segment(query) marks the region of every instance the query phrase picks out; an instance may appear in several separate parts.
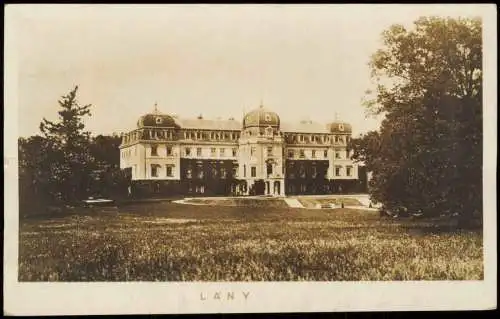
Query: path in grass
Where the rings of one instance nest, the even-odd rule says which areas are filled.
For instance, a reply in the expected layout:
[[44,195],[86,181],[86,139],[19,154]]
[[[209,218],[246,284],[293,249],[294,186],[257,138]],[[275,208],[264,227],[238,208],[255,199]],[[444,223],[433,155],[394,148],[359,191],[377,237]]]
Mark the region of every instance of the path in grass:
[[316,196],[302,196],[280,197],[276,198],[272,197],[259,196],[247,197],[212,197],[186,198],[181,200],[177,200],[176,203],[183,204],[221,206],[244,206],[257,208],[266,207],[282,207],[317,209],[326,208],[326,205],[331,205],[334,207],[351,207],[361,209],[369,206],[364,204],[361,202],[366,202],[364,195],[349,197],[344,195],[328,195]]

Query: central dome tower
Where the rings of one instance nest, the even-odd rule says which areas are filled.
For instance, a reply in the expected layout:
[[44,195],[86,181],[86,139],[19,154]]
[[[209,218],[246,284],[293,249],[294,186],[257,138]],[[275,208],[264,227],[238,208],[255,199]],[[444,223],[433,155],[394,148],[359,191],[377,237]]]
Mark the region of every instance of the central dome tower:
[[267,109],[261,104],[259,108],[251,111],[244,116],[243,123],[243,127],[244,129],[252,127],[272,127],[279,130],[280,123],[280,119],[277,113],[274,112]]

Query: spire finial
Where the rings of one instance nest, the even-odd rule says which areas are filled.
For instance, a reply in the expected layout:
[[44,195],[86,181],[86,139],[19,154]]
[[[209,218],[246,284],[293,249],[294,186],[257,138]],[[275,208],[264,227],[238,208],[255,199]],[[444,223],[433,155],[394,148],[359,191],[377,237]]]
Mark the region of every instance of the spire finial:
[[339,119],[338,113],[336,112],[335,111],[334,116],[335,121],[338,121]]
[[154,112],[157,113],[158,113],[158,105],[156,101],[155,100],[154,108]]
[[260,108],[263,108],[263,100],[261,97],[260,104]]

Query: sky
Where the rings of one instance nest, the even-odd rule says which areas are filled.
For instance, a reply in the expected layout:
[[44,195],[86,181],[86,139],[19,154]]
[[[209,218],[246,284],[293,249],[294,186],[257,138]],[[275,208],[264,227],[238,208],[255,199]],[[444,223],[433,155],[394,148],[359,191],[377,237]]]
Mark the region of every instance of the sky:
[[161,112],[192,118],[202,114],[204,118],[242,119],[244,113],[263,105],[279,114],[282,122],[292,122],[306,119],[324,123],[338,119],[352,124],[354,135],[378,128],[382,119],[367,117],[361,102],[366,90],[373,89],[368,63],[371,55],[382,46],[381,33],[391,25],[397,23],[409,26],[419,17],[429,15],[470,17],[480,15],[484,8],[476,5],[350,5],[16,5],[10,12],[14,43],[17,73],[18,133],[22,137],[37,134],[41,119],[57,120],[58,99],[78,84],[78,101],[82,104],[92,104],[92,117],[85,120],[86,128],[94,134],[107,134],[125,132],[134,128],[140,115],[153,111],[155,102]]

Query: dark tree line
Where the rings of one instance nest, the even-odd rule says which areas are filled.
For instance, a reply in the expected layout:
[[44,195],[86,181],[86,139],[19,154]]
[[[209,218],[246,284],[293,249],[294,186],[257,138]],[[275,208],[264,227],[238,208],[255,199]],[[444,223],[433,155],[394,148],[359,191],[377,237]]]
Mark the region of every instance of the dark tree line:
[[118,197],[125,194],[128,183],[128,177],[119,169],[119,146],[121,142],[121,137],[117,135],[108,136],[100,135],[93,137],[85,129],[83,118],[91,115],[90,111],[91,105],[80,105],[76,98],[78,86],[59,100],[60,107],[58,120],[53,122],[44,118],[39,126],[41,134],[18,140],[19,163],[19,191],[20,211],[25,214],[38,213],[43,213],[47,206],[73,204],[91,196],[105,196]]
[[379,130],[370,132],[359,138],[351,140],[355,158],[364,162],[373,175],[370,184],[370,192],[373,200],[383,203],[389,213],[412,213],[426,216],[449,215],[460,216],[459,220],[467,223],[473,219],[482,216],[482,30],[480,19],[446,19],[430,17],[417,20],[411,30],[396,24],[383,33],[384,46],[373,55],[370,66],[376,89],[366,101],[365,105],[370,113],[385,115]]

